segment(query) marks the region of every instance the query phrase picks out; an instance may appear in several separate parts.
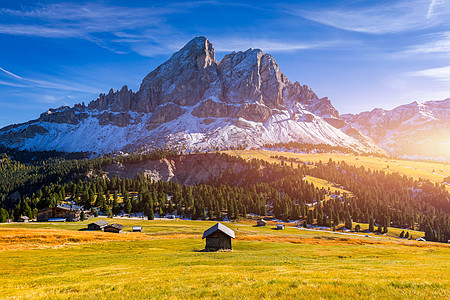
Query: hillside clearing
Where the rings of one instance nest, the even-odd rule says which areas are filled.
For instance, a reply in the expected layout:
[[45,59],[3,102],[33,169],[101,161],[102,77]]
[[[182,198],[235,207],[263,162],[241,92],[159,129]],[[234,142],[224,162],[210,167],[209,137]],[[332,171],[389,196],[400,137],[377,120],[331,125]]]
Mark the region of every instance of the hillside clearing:
[[[317,154],[309,153],[308,154],[287,152],[263,150],[231,150],[223,152],[231,155],[235,155],[246,159],[253,158],[263,159],[269,162],[280,162],[280,160],[272,157],[276,155],[291,158],[296,158],[303,161],[315,163],[321,161],[324,163],[329,161],[330,157],[335,162],[344,161],[348,164],[358,167],[370,168],[372,170],[384,171],[390,173],[397,172],[402,175],[406,175],[412,177],[417,180],[420,178],[433,182],[442,183],[444,178],[450,176],[450,164],[441,163],[421,162],[397,159],[389,159],[366,156],[360,156],[340,154],[330,153],[321,153]],[[447,190],[450,190],[450,186],[447,186]]]

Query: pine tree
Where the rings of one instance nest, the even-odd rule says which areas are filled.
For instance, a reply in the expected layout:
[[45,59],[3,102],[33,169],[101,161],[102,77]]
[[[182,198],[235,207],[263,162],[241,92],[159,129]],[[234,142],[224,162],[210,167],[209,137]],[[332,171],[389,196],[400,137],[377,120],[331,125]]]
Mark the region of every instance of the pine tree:
[[83,221],[87,218],[86,217],[84,210],[83,209],[80,215],[80,220]]
[[369,221],[369,232],[374,232],[374,220],[372,216],[370,216]]

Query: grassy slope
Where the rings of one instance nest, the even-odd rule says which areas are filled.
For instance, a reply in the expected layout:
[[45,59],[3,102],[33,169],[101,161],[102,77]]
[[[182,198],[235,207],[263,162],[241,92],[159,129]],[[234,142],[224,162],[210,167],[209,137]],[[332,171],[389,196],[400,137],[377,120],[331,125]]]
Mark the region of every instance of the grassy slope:
[[[200,234],[215,222],[197,221],[158,221],[114,220],[127,226],[126,230],[137,224],[144,226],[144,234],[126,233],[119,235],[77,231],[87,223],[45,224],[10,224],[0,226],[0,237],[7,245],[20,244],[22,248],[0,251],[0,298],[153,298],[299,298],[303,297],[314,298],[446,298],[450,297],[450,249],[448,245],[399,240],[386,237],[369,237],[345,235],[288,228],[283,231],[272,230],[272,226],[257,228],[245,223],[228,225],[235,230],[237,239],[233,241],[234,252],[205,253],[197,251],[205,247]],[[54,234],[54,239],[46,249],[33,249],[33,244],[42,245],[41,234],[46,232]],[[36,235],[36,239],[24,244],[21,238],[26,234]],[[92,243],[94,234],[101,243]],[[78,238],[71,240],[63,237],[72,235]]]
[[[382,170],[386,172],[396,172],[410,176],[416,179],[428,179],[433,182],[437,182],[441,183],[445,177],[450,176],[450,165],[442,163],[437,163],[419,162],[404,160],[392,160],[373,157],[345,155],[325,153],[321,154],[301,154],[297,153],[273,151],[255,150],[232,150],[224,152],[232,155],[236,155],[245,158],[249,157],[263,159],[272,162],[278,162],[280,161],[269,157],[275,155],[298,158],[303,161],[316,162],[327,162],[330,158],[335,161],[344,161],[350,165],[353,165],[358,167],[362,166],[375,170]],[[446,187],[450,192],[450,185]]]

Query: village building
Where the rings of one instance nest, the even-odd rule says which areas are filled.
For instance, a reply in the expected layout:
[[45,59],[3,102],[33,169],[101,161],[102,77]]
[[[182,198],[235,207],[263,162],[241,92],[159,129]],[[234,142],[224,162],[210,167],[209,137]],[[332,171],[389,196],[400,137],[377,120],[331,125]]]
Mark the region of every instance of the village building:
[[122,229],[126,226],[120,224],[114,223],[115,224],[111,224],[104,227],[104,232],[107,232],[120,233],[124,230]]
[[277,225],[277,230],[281,230],[285,229],[285,225],[283,224],[277,224],[276,227]]
[[133,232],[142,232],[142,226],[133,226],[132,229]]
[[267,222],[263,219],[259,219],[257,222],[257,226],[266,226]]
[[108,222],[104,220],[98,220],[98,221],[88,224],[88,230],[101,230],[108,225]]
[[71,222],[75,221],[79,221],[80,219],[82,208],[81,206],[71,205],[66,205],[62,204],[51,208],[43,209],[38,211],[37,218],[37,222],[58,221],[67,221]]
[[27,216],[22,216],[16,221],[21,222],[29,222],[29,217]]
[[206,242],[205,251],[216,251],[222,249],[232,249],[231,240],[235,238],[235,234],[233,230],[220,223],[218,223],[213,226],[204,232],[202,239],[206,238]]

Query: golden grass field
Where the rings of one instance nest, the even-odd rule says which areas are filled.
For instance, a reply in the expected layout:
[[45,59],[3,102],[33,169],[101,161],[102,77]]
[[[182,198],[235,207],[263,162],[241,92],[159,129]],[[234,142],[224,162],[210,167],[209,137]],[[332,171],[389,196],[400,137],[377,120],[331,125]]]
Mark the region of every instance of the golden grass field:
[[[289,226],[284,230],[276,231],[272,223],[265,227],[253,227],[255,222],[225,223],[236,232],[236,238],[233,242],[233,252],[201,253],[205,243],[201,238],[202,232],[216,223],[207,221],[157,220],[108,220],[126,225],[123,234],[82,231],[90,221],[54,224],[47,223],[9,224],[0,225],[0,298],[5,299],[144,299],[152,298],[167,299],[240,299],[271,298],[299,299],[303,298],[386,299],[444,299],[450,297],[450,245],[397,239],[387,236],[342,235],[338,233],[299,229]],[[131,225],[142,225],[144,233],[131,233]]]
[[[271,162],[280,162],[280,160],[269,157],[274,155],[296,158],[306,162],[328,162],[330,158],[336,162],[345,161],[348,165],[353,165],[358,167],[363,166],[367,169],[389,172],[390,173],[397,172],[402,175],[406,175],[418,180],[419,178],[428,179],[433,182],[442,183],[444,178],[450,176],[450,165],[443,163],[420,162],[414,161],[395,159],[389,159],[366,156],[359,156],[330,153],[310,154],[306,154],[286,152],[261,150],[230,150],[224,152],[231,155],[235,155],[244,158],[256,158],[265,160]],[[447,190],[450,191],[450,186],[447,186]]]

